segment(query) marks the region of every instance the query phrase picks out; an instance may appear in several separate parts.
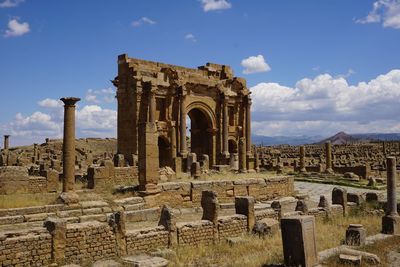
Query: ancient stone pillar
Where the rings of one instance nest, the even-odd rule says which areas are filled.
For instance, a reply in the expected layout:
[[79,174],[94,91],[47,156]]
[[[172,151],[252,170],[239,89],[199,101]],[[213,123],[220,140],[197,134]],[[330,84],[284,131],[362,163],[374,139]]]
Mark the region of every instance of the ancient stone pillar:
[[78,197],[76,193],[74,193],[75,181],[75,105],[81,98],[70,97],[60,99],[64,104],[64,123],[63,146],[63,192],[60,197],[63,202],[67,203],[71,203],[78,202]]
[[306,172],[305,163],[305,148],[304,146],[300,146],[299,152],[300,156],[300,172]]
[[186,105],[185,100],[186,96],[186,92],[183,91],[183,89],[182,87],[182,92],[180,100],[180,153],[181,157],[186,158],[187,156],[187,150],[186,131]]
[[149,90],[149,122],[151,123],[155,123],[156,104],[156,94],[157,86],[155,86],[151,85],[151,87]]
[[247,172],[246,159],[246,139],[243,137],[242,136],[239,140],[239,171],[243,173]]
[[247,155],[252,156],[251,153],[251,106],[252,102],[250,96],[247,96],[246,111],[246,147]]
[[314,216],[299,216],[297,217],[281,218],[281,228],[285,266],[293,266],[312,267],[318,265],[318,256],[316,247],[315,226],[315,220]]
[[174,159],[176,158],[177,154],[176,137],[176,128],[175,130],[176,125],[175,121],[171,121],[170,124],[170,131],[171,149],[171,158]]
[[126,254],[126,237],[125,239],[126,233],[126,215],[124,211],[118,211],[113,213],[110,217],[109,224],[112,228],[116,238],[117,254],[119,256],[125,256]]
[[10,135],[4,135],[4,150],[8,150],[9,148],[9,139]]
[[400,235],[400,217],[397,212],[396,183],[396,157],[387,157],[387,202],[385,215],[382,219],[382,232],[387,234]]
[[332,164],[332,151],[331,142],[329,141],[325,143],[325,147],[326,161],[326,173],[333,173]]
[[235,197],[235,208],[236,214],[241,214],[246,216],[247,218],[247,228],[249,232],[252,231],[255,224],[256,219],[255,218],[255,207],[254,209],[255,202],[254,197],[248,196],[245,196],[241,197]]
[[57,218],[49,218],[44,222],[44,226],[48,231],[52,237],[52,242],[51,254],[52,262],[59,265],[64,265],[65,261],[65,252],[67,240],[66,236],[67,224],[66,220]]
[[228,96],[225,95],[223,98],[223,138],[223,149],[222,153],[225,159],[229,157],[228,137],[228,106],[227,104],[228,100]]
[[155,194],[159,192],[157,186],[159,178],[159,162],[158,139],[158,132],[155,123],[141,123],[139,126],[139,152],[138,159],[139,167],[139,188],[144,195]]
[[387,148],[386,147],[386,143],[384,140],[382,143],[382,149],[383,155],[386,155]]
[[38,160],[38,144],[36,143],[34,143],[33,159],[33,163],[37,162],[35,161]]
[[332,204],[337,204],[342,206],[343,208],[343,216],[346,216],[347,214],[347,190],[343,188],[335,187],[332,191]]
[[169,206],[165,205],[162,206],[160,218],[158,225],[160,226],[164,226],[165,230],[169,232],[168,244],[169,246],[173,246],[177,244],[178,243],[177,239],[177,235],[176,218],[172,210]]
[[260,166],[259,153],[257,147],[255,147],[254,152],[254,163],[255,171],[258,172],[260,171]]
[[217,197],[217,195],[214,191],[210,191],[204,190],[206,191],[202,191],[201,204],[201,206],[203,210],[202,220],[207,220],[212,221],[215,225],[217,224],[219,209],[219,205]]

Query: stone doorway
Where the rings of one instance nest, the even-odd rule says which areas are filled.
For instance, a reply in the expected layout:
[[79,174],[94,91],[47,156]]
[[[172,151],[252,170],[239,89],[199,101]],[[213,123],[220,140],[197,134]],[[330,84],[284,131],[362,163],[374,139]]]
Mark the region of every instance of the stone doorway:
[[168,166],[171,167],[172,163],[171,156],[171,147],[169,142],[166,137],[162,136],[159,136],[158,139],[159,159],[159,166],[160,168]]
[[201,110],[202,109],[194,108],[187,113],[190,120],[190,149],[192,153],[196,153],[198,159],[204,154],[208,155],[210,160],[210,166],[212,162],[213,152],[212,154],[213,149],[212,134],[211,135],[212,124],[210,118],[207,117],[206,113]]

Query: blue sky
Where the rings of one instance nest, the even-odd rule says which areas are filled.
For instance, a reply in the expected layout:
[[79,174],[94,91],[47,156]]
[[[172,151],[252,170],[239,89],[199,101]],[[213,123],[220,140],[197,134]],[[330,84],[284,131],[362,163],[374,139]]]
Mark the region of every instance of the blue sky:
[[191,67],[213,62],[232,66],[236,75],[246,78],[253,93],[253,133],[269,135],[330,135],[342,130],[352,133],[365,132],[400,132],[399,106],[400,86],[400,0],[394,0],[290,0],[269,1],[209,0],[86,1],[70,0],[0,0],[0,84],[2,99],[0,107],[0,134],[12,133],[11,143],[18,144],[43,141],[44,137],[60,137],[62,132],[62,109],[56,100],[64,96],[82,97],[78,110],[78,136],[115,136],[116,104],[112,97],[114,89],[109,81],[117,75],[117,54],[125,53],[133,57]]

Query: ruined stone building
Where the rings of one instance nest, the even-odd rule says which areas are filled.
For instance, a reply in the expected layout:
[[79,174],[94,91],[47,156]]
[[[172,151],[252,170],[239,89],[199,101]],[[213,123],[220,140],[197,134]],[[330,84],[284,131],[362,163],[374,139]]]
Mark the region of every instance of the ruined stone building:
[[[208,157],[208,164],[210,168],[216,165],[228,165],[236,161],[241,171],[254,169],[254,157],[251,151],[250,109],[251,105],[250,91],[246,86],[245,79],[233,76],[233,71],[229,66],[210,63],[195,69],[148,61],[131,58],[124,54],[118,57],[118,75],[113,82],[117,89],[118,113],[118,153],[122,154],[132,164],[139,152],[140,134],[140,126],[149,123],[155,123],[158,135],[157,143],[159,159],[159,167],[170,166],[176,171],[185,170],[188,153],[195,153],[199,161]],[[190,130],[190,142],[187,134],[187,129]]]

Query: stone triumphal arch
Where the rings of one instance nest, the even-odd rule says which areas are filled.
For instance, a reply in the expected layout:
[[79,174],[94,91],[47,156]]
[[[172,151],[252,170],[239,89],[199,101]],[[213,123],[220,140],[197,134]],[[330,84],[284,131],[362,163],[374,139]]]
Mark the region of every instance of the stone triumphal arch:
[[210,168],[220,165],[237,166],[242,172],[254,169],[254,157],[251,150],[250,112],[251,104],[250,92],[246,86],[245,79],[233,76],[232,70],[229,66],[210,63],[195,69],[148,61],[131,58],[125,54],[118,56],[118,75],[113,82],[117,89],[118,113],[118,153],[123,155],[133,165],[140,149],[140,125],[148,123],[155,123],[158,136],[157,142],[159,159],[158,167],[170,166],[177,172],[187,170],[187,158],[189,153],[196,153],[197,159],[208,158],[208,164]]

